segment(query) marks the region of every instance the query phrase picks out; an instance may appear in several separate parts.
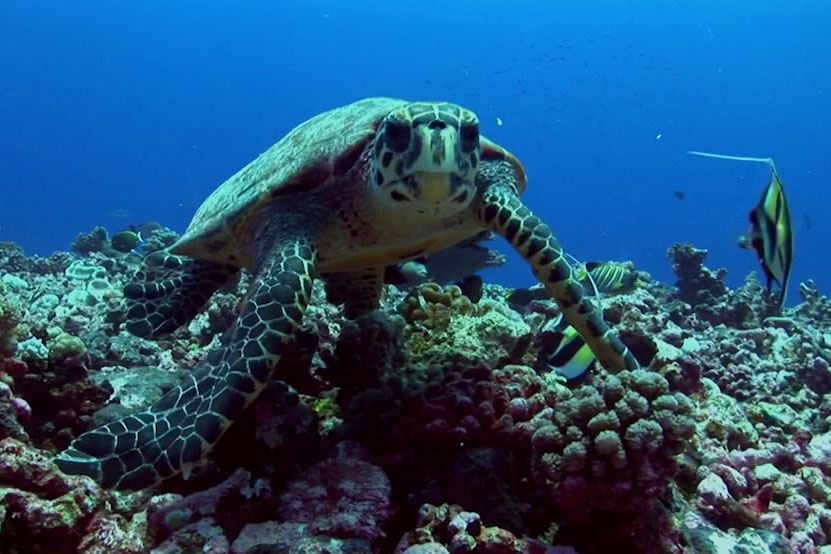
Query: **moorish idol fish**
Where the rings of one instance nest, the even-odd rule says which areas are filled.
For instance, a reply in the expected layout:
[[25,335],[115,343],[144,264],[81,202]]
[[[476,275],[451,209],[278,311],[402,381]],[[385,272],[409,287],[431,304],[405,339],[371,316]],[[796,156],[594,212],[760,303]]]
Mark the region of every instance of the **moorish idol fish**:
[[773,281],[778,283],[781,290],[777,304],[779,310],[784,306],[794,253],[794,237],[791,217],[783,186],[772,159],[726,155],[695,151],[690,151],[689,154],[723,159],[766,163],[771,169],[771,180],[763,192],[759,201],[749,214],[750,226],[747,236],[739,241],[740,246],[754,250],[758,256],[767,280],[766,287],[769,292]]
[[[560,315],[544,324],[539,333],[540,357],[548,368],[570,380],[580,379],[597,366],[597,359],[581,335]],[[638,285],[637,272],[621,262],[580,262],[570,255],[566,254],[572,263],[575,278],[586,288],[599,303],[602,312],[602,294],[615,294],[632,292]],[[520,309],[534,300],[542,300],[550,298],[550,294],[544,286],[535,286],[530,288],[510,290],[506,296],[507,303],[516,309]]]
[[569,325],[561,314],[544,326],[540,334],[541,350],[540,354],[544,357],[546,365],[552,370],[570,380],[579,379],[597,366],[597,359],[581,335]]

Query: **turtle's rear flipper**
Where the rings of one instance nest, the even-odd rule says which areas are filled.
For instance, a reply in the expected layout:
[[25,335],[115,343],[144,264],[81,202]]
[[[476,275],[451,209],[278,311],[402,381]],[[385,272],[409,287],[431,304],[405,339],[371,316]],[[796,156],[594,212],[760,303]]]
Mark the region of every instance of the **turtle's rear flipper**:
[[239,271],[235,266],[174,255],[162,250],[147,256],[130,284],[125,287],[124,294],[127,299],[127,316],[126,327],[132,334],[146,338],[162,338],[193,319],[214,292]]
[[147,487],[181,472],[187,472],[203,458],[245,408],[251,404],[267,385],[278,363],[300,324],[311,295],[316,251],[312,242],[296,239],[281,242],[272,249],[251,286],[238,319],[231,331],[231,337],[217,364],[209,363],[199,370],[190,374],[183,384],[174,388],[144,412],[131,415],[83,434],[54,459],[64,473],[89,475],[106,488],[133,490]]

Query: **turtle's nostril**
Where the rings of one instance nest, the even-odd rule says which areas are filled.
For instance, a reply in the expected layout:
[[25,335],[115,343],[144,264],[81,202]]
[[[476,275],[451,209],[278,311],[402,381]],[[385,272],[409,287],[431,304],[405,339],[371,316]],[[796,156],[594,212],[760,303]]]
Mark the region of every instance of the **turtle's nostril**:
[[430,129],[439,130],[445,129],[447,125],[443,121],[439,120],[434,120],[430,122],[428,126]]

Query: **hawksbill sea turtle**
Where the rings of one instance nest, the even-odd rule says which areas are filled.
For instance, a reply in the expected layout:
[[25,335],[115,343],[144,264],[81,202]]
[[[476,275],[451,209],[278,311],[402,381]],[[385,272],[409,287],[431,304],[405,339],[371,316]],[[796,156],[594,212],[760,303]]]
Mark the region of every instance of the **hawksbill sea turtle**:
[[527,184],[524,168],[515,156],[480,134],[477,116],[470,110],[450,102],[412,102],[390,98],[367,98],[320,114],[304,122],[218,187],[201,205],[183,236],[167,250],[149,255],[124,293],[127,300],[127,330],[147,339],[165,336],[192,319],[215,291],[245,267],[253,273],[252,283],[219,361],[192,372],[187,379],[146,410],[81,434],[55,461],[65,473],[90,475],[104,487],[136,491],[195,466],[266,386],[304,316],[316,276],[325,280],[328,300],[343,305],[346,317],[355,318],[378,307],[385,267],[441,250],[489,230],[506,238],[526,260],[560,306],[568,322],[581,334],[602,365],[613,370],[638,368],[637,360],[604,320],[573,275],[560,244],[548,226],[519,200]]

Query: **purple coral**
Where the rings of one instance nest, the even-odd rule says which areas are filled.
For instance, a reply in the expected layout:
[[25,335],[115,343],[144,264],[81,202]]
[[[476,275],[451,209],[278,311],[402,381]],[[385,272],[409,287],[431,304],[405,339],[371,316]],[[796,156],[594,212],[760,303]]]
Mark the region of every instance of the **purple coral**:
[[284,493],[280,495],[279,517],[288,522],[310,524],[311,533],[339,538],[363,538],[371,541],[385,537],[383,527],[392,515],[393,511],[390,499],[391,489],[390,481],[380,467],[356,458],[336,457],[327,459],[307,469],[300,478],[290,483]]
[[101,505],[104,499],[101,489],[89,478],[63,475],[53,463],[49,456],[12,438],[0,441],[0,501],[3,542],[8,545],[36,545],[61,544],[70,547],[81,539],[85,532],[88,519]]
[[416,528],[404,534],[400,539],[395,550],[395,554],[440,554],[470,552],[486,554],[575,554],[575,550],[569,547],[547,545],[534,539],[518,537],[506,529],[486,526],[478,513],[465,511],[458,505],[444,504],[440,506],[425,504],[419,509],[419,520]]
[[29,437],[21,424],[27,421],[31,413],[31,409],[26,401],[19,397],[15,396],[11,388],[4,382],[0,380],[0,439],[8,437],[12,437],[27,442]]
[[659,497],[663,493],[676,471],[675,455],[681,451],[684,443],[693,434],[692,406],[688,398],[680,393],[670,393],[666,379],[654,372],[635,370],[606,376],[563,396],[552,405],[556,409],[540,412],[532,423],[537,428],[533,436],[532,473],[537,484],[547,489],[555,505],[572,521],[578,521],[594,510],[619,510],[622,505],[636,511],[643,501]]

